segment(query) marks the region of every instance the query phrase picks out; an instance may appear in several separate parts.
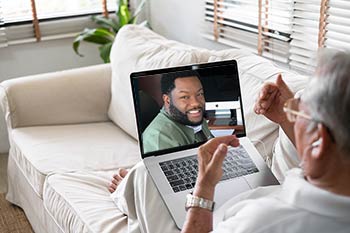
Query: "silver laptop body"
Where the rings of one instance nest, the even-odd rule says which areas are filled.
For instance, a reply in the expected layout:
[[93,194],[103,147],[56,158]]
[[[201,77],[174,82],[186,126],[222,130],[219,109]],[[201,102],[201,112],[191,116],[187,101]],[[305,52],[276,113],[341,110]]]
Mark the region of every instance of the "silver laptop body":
[[[261,186],[278,184],[279,183],[265,163],[259,153],[249,139],[246,137],[241,93],[239,83],[237,63],[234,59],[228,61],[224,61],[176,67],[138,72],[131,74],[131,82],[134,102],[135,112],[137,120],[140,150],[143,161],[171,215],[180,230],[184,223],[186,215],[185,206],[186,194],[193,192],[194,178],[190,176],[194,169],[196,163],[195,159],[197,155],[198,144],[189,145],[152,152],[144,153],[142,139],[142,133],[146,126],[144,120],[145,116],[144,109],[148,109],[148,106],[142,106],[150,101],[143,101],[144,93],[149,94],[149,96],[156,96],[152,89],[159,88],[159,84],[152,84],[152,80],[159,82],[161,75],[165,73],[187,70],[196,70],[200,75],[208,105],[218,109],[206,109],[208,112],[213,113],[220,125],[212,132],[234,133],[239,137],[241,146],[237,148],[230,147],[227,159],[234,158],[233,165],[228,164],[226,167],[229,171],[217,185],[214,196],[215,208],[219,207],[228,200],[236,195],[248,190]],[[226,108],[235,108],[236,112],[235,116],[230,115],[234,123],[227,124],[228,131],[222,124],[224,115],[230,111],[220,108],[221,103]],[[232,90],[227,89],[227,84],[224,85],[225,91],[215,90],[216,86],[220,89],[222,83],[228,80],[233,80]],[[186,171],[176,176],[172,174],[182,169]],[[214,79],[220,83],[217,86],[211,82]],[[207,99],[206,89],[209,89],[210,98]],[[239,164],[239,169],[236,169],[235,164]],[[226,92],[226,96],[222,96],[222,92]],[[241,155],[245,158],[239,159],[237,159]],[[186,167],[187,165],[191,167],[192,171]],[[184,181],[179,181],[181,175]],[[206,80],[211,80],[208,85]],[[212,127],[215,128],[215,120]],[[188,181],[190,183],[182,183]]]

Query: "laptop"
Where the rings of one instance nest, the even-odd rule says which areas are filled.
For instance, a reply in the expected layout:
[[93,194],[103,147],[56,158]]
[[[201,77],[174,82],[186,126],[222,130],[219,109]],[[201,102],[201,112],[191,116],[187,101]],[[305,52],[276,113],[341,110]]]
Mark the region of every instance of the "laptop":
[[259,186],[274,185],[279,183],[265,163],[259,153],[246,135],[242,99],[239,81],[237,62],[233,60],[213,62],[137,72],[131,74],[131,84],[137,124],[140,150],[143,161],[171,215],[180,230],[183,226],[186,216],[185,205],[186,195],[192,192],[196,181],[198,164],[197,159],[197,151],[199,146],[206,141],[153,150],[145,151],[143,133],[162,108],[161,78],[166,78],[167,74],[179,72],[195,71],[203,87],[205,100],[205,108],[204,119],[207,123],[212,137],[234,134],[239,138],[241,146],[235,148],[230,146],[223,167],[224,173],[221,181],[217,184],[214,197],[216,210],[228,200],[236,195]]

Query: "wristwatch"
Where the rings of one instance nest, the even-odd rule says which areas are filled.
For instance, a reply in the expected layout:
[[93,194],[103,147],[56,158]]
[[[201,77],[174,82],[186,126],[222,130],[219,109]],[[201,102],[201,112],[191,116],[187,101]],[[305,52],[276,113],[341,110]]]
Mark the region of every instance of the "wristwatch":
[[215,202],[210,200],[195,196],[194,196],[191,194],[187,194],[186,198],[186,202],[185,207],[186,211],[190,208],[194,207],[197,208],[201,208],[206,209],[212,212],[214,209]]

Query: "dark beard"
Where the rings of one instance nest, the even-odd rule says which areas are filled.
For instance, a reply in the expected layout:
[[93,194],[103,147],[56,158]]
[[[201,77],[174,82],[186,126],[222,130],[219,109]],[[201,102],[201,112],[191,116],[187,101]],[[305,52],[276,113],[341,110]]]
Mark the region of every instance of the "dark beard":
[[[191,122],[188,118],[186,114],[183,113],[175,106],[174,105],[170,99],[169,111],[170,115],[175,121],[184,125],[193,126],[198,126],[202,124],[203,119],[202,117],[202,121],[195,123],[196,122]],[[203,113],[204,113],[204,109],[202,108],[200,108],[202,112]]]

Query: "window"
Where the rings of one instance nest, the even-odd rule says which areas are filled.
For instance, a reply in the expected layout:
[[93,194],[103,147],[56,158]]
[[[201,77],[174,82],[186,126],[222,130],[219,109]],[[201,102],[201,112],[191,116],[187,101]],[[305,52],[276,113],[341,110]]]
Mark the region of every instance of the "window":
[[313,60],[319,47],[329,47],[343,50],[350,49],[350,5],[350,1],[346,0],[205,0],[205,27],[203,35],[209,39],[235,47],[244,48],[248,49],[260,55],[279,62],[285,63],[294,69],[302,71],[307,73],[312,72],[314,67]]
[[326,8],[327,8],[326,13],[325,23],[324,34],[323,42],[325,47],[337,48],[339,49],[350,50],[350,2],[349,0],[335,0],[331,1],[327,1]]
[[258,16],[256,13],[258,9],[257,2],[221,0],[206,0],[205,15],[205,19],[207,23],[207,29],[209,29],[205,35],[208,39],[212,39],[224,44],[230,45],[235,47],[238,46],[254,51],[257,45],[258,27]]
[[[12,44],[35,41],[36,39],[43,40],[68,37],[73,37],[85,27],[94,26],[90,19],[89,15],[94,14],[98,14],[104,12],[105,14],[109,11],[115,11],[117,6],[117,0],[111,0],[104,1],[98,0],[15,0],[0,0],[0,46],[7,46],[8,44]],[[35,18],[39,21],[36,25]]]
[[308,72],[312,72],[315,66],[314,61],[309,58],[314,58],[317,50],[319,46],[318,41],[319,32],[320,12],[320,8],[321,0],[296,0],[294,6],[294,11],[292,20],[293,26],[292,40],[291,42],[290,49],[289,64],[293,69],[300,70]]

